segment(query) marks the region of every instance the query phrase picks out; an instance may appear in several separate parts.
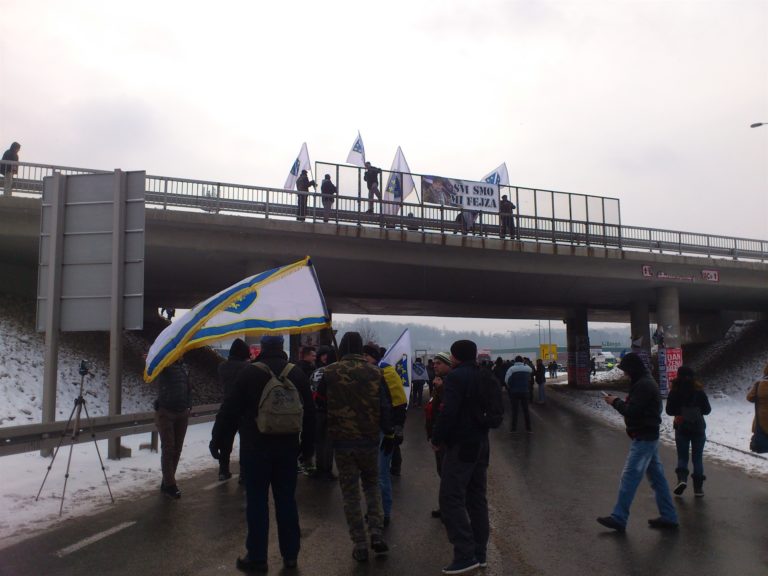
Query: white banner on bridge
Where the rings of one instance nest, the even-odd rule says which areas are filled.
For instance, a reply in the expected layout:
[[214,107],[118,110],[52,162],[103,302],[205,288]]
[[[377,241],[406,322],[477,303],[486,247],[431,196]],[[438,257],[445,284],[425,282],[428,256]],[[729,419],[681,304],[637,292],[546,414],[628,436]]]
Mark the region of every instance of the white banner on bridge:
[[491,183],[459,180],[436,176],[422,176],[422,197],[425,202],[451,206],[471,211],[497,213],[499,200],[499,185]]

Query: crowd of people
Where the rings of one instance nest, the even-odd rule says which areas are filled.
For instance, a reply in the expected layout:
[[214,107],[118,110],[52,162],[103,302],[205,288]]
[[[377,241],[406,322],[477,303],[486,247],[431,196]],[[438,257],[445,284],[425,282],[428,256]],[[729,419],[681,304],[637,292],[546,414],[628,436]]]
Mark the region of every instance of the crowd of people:
[[[484,410],[483,381],[507,390],[512,408],[510,431],[516,431],[518,410],[522,411],[526,432],[532,432],[528,404],[533,398],[533,384],[539,384],[538,402],[544,402],[546,376],[553,373],[551,365],[518,356],[513,362],[477,363],[477,344],[468,340],[455,341],[448,352],[438,352],[425,364],[417,358],[412,384],[418,381],[430,391],[426,402],[413,385],[409,398],[395,367],[381,361],[387,351],[371,342],[364,344],[358,332],[346,332],[338,346],[303,347],[295,364],[289,361],[282,336],[262,336],[258,358],[244,341],[236,339],[219,371],[224,397],[211,434],[210,453],[218,461],[220,481],[231,479],[230,458],[235,435],[240,434],[240,480],[246,491],[246,554],[235,563],[242,572],[268,572],[267,555],[269,532],[268,494],[272,491],[278,530],[278,545],[285,569],[296,568],[300,547],[299,513],[295,495],[298,473],[339,482],[354,561],[361,562],[389,553],[385,532],[394,511],[391,476],[400,472],[396,456],[404,437],[404,426],[408,409],[423,406],[426,438],[433,450],[439,487],[437,507],[430,514],[442,521],[454,553],[443,574],[461,574],[486,566],[489,535],[487,477],[490,450],[488,422],[476,416]],[[664,403],[655,380],[640,355],[628,353],[617,366],[631,380],[626,398],[605,394],[605,402],[623,415],[631,442],[613,512],[596,520],[603,526],[619,532],[626,531],[632,502],[643,477],[647,477],[655,494],[659,516],[648,520],[651,529],[677,530],[678,517],[672,494],[682,498],[691,478],[696,499],[704,496],[703,450],[706,440],[705,416],[712,411],[704,387],[690,368],[681,366],[666,398],[666,413],[673,418],[677,453],[676,482],[671,490],[658,453],[659,431]],[[182,495],[174,479],[186,428],[190,383],[181,361],[166,368],[158,379],[157,425],[162,443],[162,493],[177,500]],[[762,377],[749,391],[748,400],[756,403],[754,451],[768,451],[763,444],[768,424],[768,365]]]

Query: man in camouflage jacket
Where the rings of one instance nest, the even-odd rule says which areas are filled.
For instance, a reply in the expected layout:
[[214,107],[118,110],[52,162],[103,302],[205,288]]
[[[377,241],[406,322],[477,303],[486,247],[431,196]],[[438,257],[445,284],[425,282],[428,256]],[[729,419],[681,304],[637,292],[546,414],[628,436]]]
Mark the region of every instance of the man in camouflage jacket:
[[[328,432],[332,440],[344,504],[344,510],[351,538],[354,544],[353,557],[360,562],[368,560],[368,550],[360,498],[360,485],[361,481],[366,501],[371,547],[377,555],[386,553],[388,548],[382,536],[383,513],[378,478],[378,449],[390,452],[394,446],[394,434],[391,419],[391,407],[385,381],[379,368],[367,362],[362,354],[363,345],[359,332],[349,332],[344,335],[339,346],[341,360],[326,367],[318,387],[318,395],[327,401]],[[380,431],[384,438],[380,443]]]

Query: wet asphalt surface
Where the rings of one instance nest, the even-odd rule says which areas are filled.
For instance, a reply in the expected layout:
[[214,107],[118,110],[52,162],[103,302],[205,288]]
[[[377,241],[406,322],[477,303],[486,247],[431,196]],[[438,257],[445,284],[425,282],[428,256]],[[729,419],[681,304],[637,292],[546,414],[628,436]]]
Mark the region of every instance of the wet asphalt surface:
[[[706,460],[705,498],[695,499],[690,490],[675,500],[682,528],[675,533],[647,528],[647,519],[658,516],[650,487],[644,482],[636,496],[626,534],[610,532],[596,523],[594,518],[611,513],[629,440],[621,432],[579,414],[556,402],[557,393],[552,391],[548,405],[532,407],[533,434],[508,432],[508,414],[501,429],[491,431],[491,463],[489,471],[489,501],[491,521],[488,568],[477,573],[492,575],[736,575],[768,575],[768,481]],[[173,502],[153,490],[141,498],[119,504],[95,516],[71,520],[57,528],[0,551],[0,576],[75,575],[188,576],[238,574],[234,559],[245,551],[244,495],[235,478],[218,484],[214,460],[209,471],[180,483],[184,496]],[[388,557],[358,564],[352,558],[337,482],[300,477],[297,493],[302,529],[302,545],[298,570],[283,571],[272,518],[269,561],[271,574],[318,575],[439,575],[452,556],[441,522],[429,516],[436,504],[438,483],[432,454],[425,439],[422,410],[414,408],[409,415],[402,476],[394,479],[394,507],[392,523],[385,534],[391,549]],[[60,553],[83,539],[127,523],[125,529],[69,553]],[[662,446],[662,457],[670,483],[675,465],[673,450]]]

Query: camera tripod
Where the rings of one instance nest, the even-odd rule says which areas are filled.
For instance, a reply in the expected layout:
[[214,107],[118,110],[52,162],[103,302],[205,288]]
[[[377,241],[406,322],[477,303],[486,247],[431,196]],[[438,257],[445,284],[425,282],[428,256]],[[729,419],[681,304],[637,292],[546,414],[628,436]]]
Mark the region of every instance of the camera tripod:
[[[88,412],[83,392],[85,376],[90,374],[87,362],[82,359],[79,370],[81,377],[79,392],[73,407],[45,475],[36,498],[38,500],[61,447],[66,437],[70,438],[70,447],[65,475],[64,486],[62,491],[59,515],[62,516],[65,494],[71,465],[73,448],[77,441],[80,433],[81,411],[85,409],[85,415],[91,435],[99,460],[111,501],[115,503],[107,477],[106,472],[96,439],[92,419]],[[70,425],[72,424],[70,434]]]

